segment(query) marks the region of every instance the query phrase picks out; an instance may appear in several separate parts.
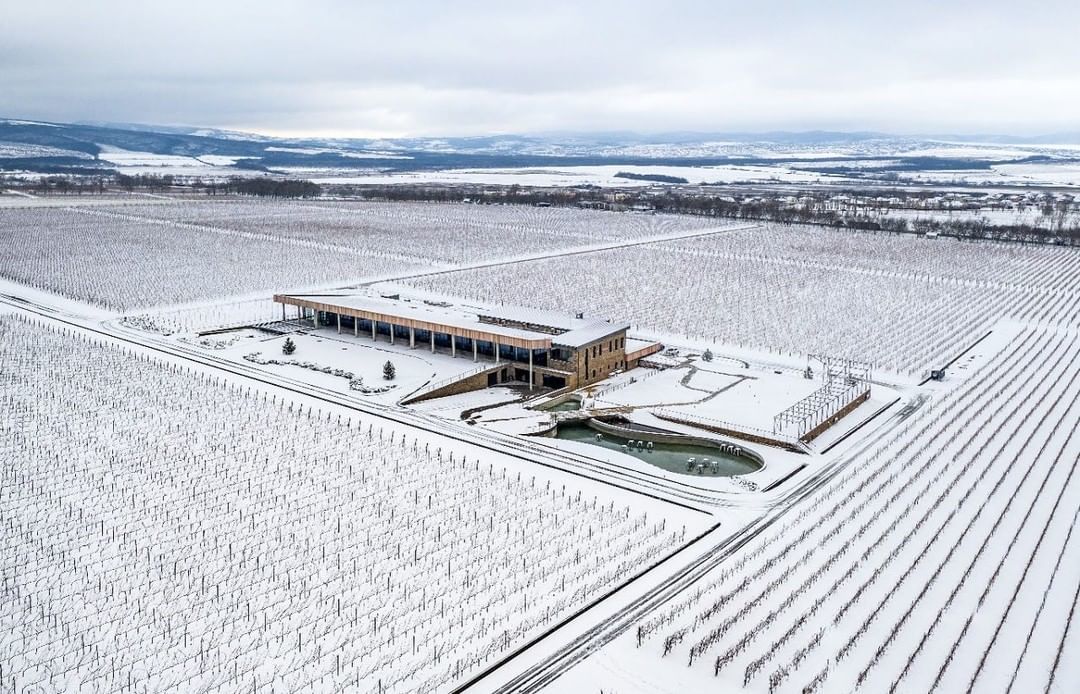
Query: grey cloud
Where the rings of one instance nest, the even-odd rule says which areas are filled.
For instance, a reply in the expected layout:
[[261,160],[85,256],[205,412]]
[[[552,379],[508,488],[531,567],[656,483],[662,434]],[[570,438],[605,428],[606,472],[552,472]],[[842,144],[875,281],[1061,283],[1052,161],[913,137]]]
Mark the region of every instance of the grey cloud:
[[554,129],[640,129],[879,128],[899,131],[996,130],[1050,131],[1080,122],[1080,50],[1073,36],[1080,14],[1074,3],[1046,2],[1019,12],[1002,2],[889,4],[850,2],[733,3],[729,2],[453,3],[396,2],[190,2],[183,5],[107,0],[100,2],[41,3],[6,6],[0,30],[0,115],[60,120],[97,119],[191,124],[292,133],[349,134],[463,134]]

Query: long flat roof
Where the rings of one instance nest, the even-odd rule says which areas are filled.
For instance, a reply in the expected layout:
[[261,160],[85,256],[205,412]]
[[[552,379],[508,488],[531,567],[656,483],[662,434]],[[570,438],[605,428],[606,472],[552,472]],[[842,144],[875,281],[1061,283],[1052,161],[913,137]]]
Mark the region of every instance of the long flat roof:
[[[578,317],[572,313],[539,308],[501,301],[497,303],[489,303],[473,298],[451,298],[442,294],[392,282],[373,284],[369,289],[384,294],[396,294],[416,300],[426,300],[440,302],[450,301],[455,302],[453,308],[471,315],[547,327],[560,331],[567,332],[594,326],[610,326],[611,333],[624,329],[629,330],[630,324],[619,321],[609,321],[597,316],[586,316]],[[566,344],[554,339],[561,344]]]
[[550,348],[553,335],[505,326],[481,322],[477,315],[456,310],[451,306],[437,306],[417,300],[397,299],[360,294],[278,294],[274,296],[274,302],[305,307],[426,330],[531,349]]

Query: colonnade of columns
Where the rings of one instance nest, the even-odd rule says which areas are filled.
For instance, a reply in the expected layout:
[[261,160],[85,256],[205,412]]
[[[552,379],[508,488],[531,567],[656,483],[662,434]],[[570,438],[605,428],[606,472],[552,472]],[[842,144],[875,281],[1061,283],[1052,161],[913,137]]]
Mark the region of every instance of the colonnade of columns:
[[[531,390],[534,385],[533,350],[529,349],[528,358],[529,386]],[[502,363],[500,354],[501,346],[498,341],[493,341],[494,361],[496,365]],[[416,349],[416,332],[414,327],[409,327],[409,349]],[[477,339],[471,339],[474,364],[479,361],[478,344]],[[297,305],[297,318],[298,322],[305,320],[308,309]],[[450,338],[451,356],[456,357],[456,348],[457,336],[447,333]],[[310,317],[315,328],[319,328],[319,310],[312,310]],[[395,344],[395,325],[389,322],[389,341],[391,345]],[[373,341],[377,341],[377,321],[371,320],[371,337]],[[436,353],[435,331],[429,331],[431,352]],[[342,317],[340,313],[336,314],[337,333],[342,334]],[[354,318],[354,338],[359,336],[359,319]],[[285,304],[282,305],[283,321],[285,318]]]

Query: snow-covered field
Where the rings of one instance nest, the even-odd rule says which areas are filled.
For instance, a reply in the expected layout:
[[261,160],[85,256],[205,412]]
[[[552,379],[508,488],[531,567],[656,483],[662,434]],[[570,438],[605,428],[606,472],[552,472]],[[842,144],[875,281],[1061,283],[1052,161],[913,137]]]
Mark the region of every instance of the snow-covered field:
[[659,175],[683,178],[692,184],[769,182],[800,183],[827,181],[840,182],[851,179],[779,166],[731,165],[719,166],[581,165],[556,167],[530,167],[499,169],[456,169],[425,171],[384,172],[374,171],[361,175],[314,176],[313,181],[324,184],[359,184],[376,185],[399,184],[456,184],[464,183],[494,185],[559,186],[598,185],[608,187],[634,187],[654,185],[652,181],[622,178],[616,175],[622,171],[642,175]]
[[1075,249],[961,241],[803,227],[778,227],[741,230],[709,237],[498,267],[482,268],[409,281],[418,288],[484,300],[499,296],[499,288],[514,285],[513,303],[568,312],[587,305],[592,316],[629,321],[637,331],[787,354],[824,354],[870,361],[875,367],[917,377],[956,354],[1003,317],[1037,319],[1065,307],[1059,318],[1075,325],[1080,318],[1080,253]]
[[976,185],[984,184],[1001,185],[1050,186],[1080,186],[1080,165],[1073,163],[1050,162],[1046,163],[1008,163],[994,165],[987,169],[968,169],[903,172],[897,175],[903,180],[945,182]]
[[771,369],[727,369],[697,360],[692,367],[673,368],[638,378],[635,383],[596,394],[596,406],[625,406],[639,408],[661,408],[673,414],[686,415],[732,424],[745,430],[772,431],[774,416],[820,387],[820,379],[805,379],[797,372],[774,373]]
[[193,203],[177,207],[148,206],[142,210],[126,210],[134,214],[214,228],[223,228],[289,240],[301,240],[385,257],[389,262],[399,258],[448,265],[509,258],[620,240],[635,240],[721,226],[716,220],[672,215],[648,215],[563,208],[542,208],[516,205],[480,206],[455,203],[303,202],[255,202]]
[[118,172],[128,175],[148,175],[201,176],[211,178],[240,173],[238,169],[231,168],[238,160],[253,158],[240,156],[206,155],[196,157],[133,151],[111,146],[102,146],[98,159],[113,165]]
[[175,225],[131,215],[125,206],[122,212],[95,207],[0,209],[0,226],[6,242],[0,246],[0,276],[74,299],[119,310],[181,303],[262,292],[267,295],[284,287],[311,287],[348,282],[376,276],[388,269],[369,256],[366,262],[351,255],[324,248],[304,246],[222,230]]
[[9,158],[52,157],[72,157],[90,161],[94,158],[85,152],[44,145],[30,144],[0,140],[0,159]]
[[166,309],[155,309],[126,316],[123,321],[126,325],[150,332],[166,335],[177,334],[191,334],[213,329],[229,328],[281,320],[281,305],[273,302],[272,297],[265,296],[260,298],[233,300],[208,303],[195,303],[189,306]]
[[[405,340],[392,345],[381,335],[379,341],[373,341],[365,333],[356,338],[349,330],[339,334],[332,328],[306,329],[301,333],[290,335],[297,350],[290,356],[283,355],[282,348],[285,338],[253,330],[232,332],[209,336],[203,340],[225,339],[225,344],[212,346],[216,357],[260,364],[265,371],[342,393],[363,392],[366,400],[388,403],[395,403],[430,383],[443,381],[489,366],[491,362],[474,363],[470,358],[457,358],[441,352],[432,353],[423,344],[411,349]],[[388,360],[395,364],[396,376],[391,382],[383,379],[383,366]],[[344,376],[322,372],[318,369],[339,369],[350,375]],[[265,360],[292,361],[285,364],[264,364]]]
[[[1080,250],[802,227],[719,227],[709,219],[524,207],[445,204],[185,200],[0,209],[0,303],[39,312],[38,323],[0,314],[0,689],[7,691],[449,691],[666,555],[681,555],[546,637],[562,649],[584,633],[576,626],[629,606],[622,636],[586,647],[589,655],[549,684],[553,692],[831,692],[1076,691],[1080,676],[1076,619],[1080,580],[1080,479]],[[615,451],[596,455],[583,443],[505,437],[551,421],[498,388],[396,409],[401,391],[475,367],[471,361],[320,329],[296,335],[298,365],[262,365],[254,382],[245,355],[280,359],[282,338],[251,330],[196,337],[197,330],[282,319],[269,293],[395,278],[428,296],[609,317],[683,351],[667,371],[633,370],[591,386],[588,407],[619,409],[634,423],[693,434],[691,426],[659,419],[658,410],[759,427],[817,383],[800,377],[808,353],[870,361],[875,367],[874,397],[804,452],[769,452],[756,489],[725,480],[696,487]],[[702,550],[719,563],[703,579],[645,611],[635,596],[696,573]],[[398,366],[397,390],[363,399],[334,367],[377,386],[387,358]],[[944,381],[915,385],[928,370],[953,358],[993,331],[951,366]],[[843,441],[852,429],[893,399],[899,404]],[[457,422],[463,409],[489,406],[471,427]],[[666,502],[665,497],[712,509],[710,515]],[[128,353],[114,345],[129,338],[141,344]],[[683,544],[718,523],[701,544]]]
[[461,679],[677,546],[685,534],[698,532],[709,518],[665,503],[374,418],[342,418],[8,316],[0,319],[0,399],[4,415],[0,429],[0,661],[4,686],[20,691],[341,691],[446,691]]
[[0,229],[5,241],[0,251],[0,276],[37,288],[121,311],[218,300],[263,297],[280,290],[336,286],[477,262],[665,236],[721,226],[711,219],[513,206],[483,207],[462,204],[320,203],[257,201],[204,202],[184,200],[173,204],[0,208]]
[[934,400],[896,433],[880,443],[692,591],[676,599],[558,682],[552,691],[673,691],[838,692],[1074,691],[1080,675],[1075,654],[1080,647],[1075,616],[1080,575],[1080,536],[1074,533],[1080,501],[1080,331],[1033,326],[1021,332],[960,386]]

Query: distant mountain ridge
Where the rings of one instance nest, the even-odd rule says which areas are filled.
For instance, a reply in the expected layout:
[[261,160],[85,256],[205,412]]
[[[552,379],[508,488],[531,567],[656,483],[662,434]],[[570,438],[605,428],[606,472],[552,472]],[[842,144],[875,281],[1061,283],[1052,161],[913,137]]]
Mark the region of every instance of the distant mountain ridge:
[[[315,169],[350,169],[400,171],[451,168],[486,168],[592,164],[702,166],[736,163],[740,164],[916,158],[922,160],[938,158],[932,151],[947,143],[962,150],[952,158],[964,159],[963,143],[1046,145],[1080,143],[1080,133],[1027,138],[995,135],[969,136],[941,135],[920,137],[891,135],[886,133],[825,131],[740,133],[676,132],[646,134],[627,132],[518,134],[450,137],[365,138],[284,138],[212,128],[100,122],[56,123],[0,118],[0,170],[62,172],[66,169],[114,171],[116,162],[101,154],[118,151],[187,158],[216,157],[229,162],[221,165],[221,173]],[[973,151],[970,159],[985,161],[987,157]]]

